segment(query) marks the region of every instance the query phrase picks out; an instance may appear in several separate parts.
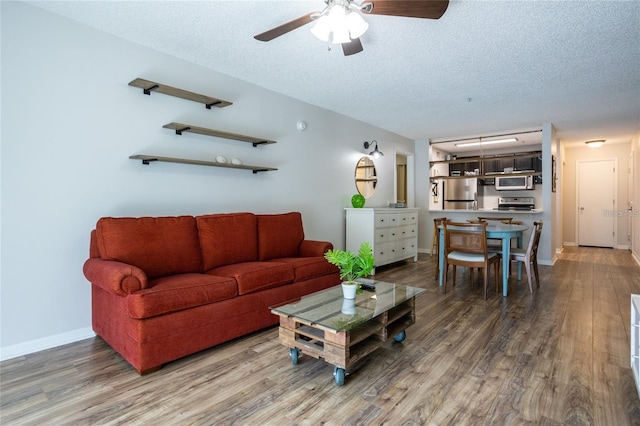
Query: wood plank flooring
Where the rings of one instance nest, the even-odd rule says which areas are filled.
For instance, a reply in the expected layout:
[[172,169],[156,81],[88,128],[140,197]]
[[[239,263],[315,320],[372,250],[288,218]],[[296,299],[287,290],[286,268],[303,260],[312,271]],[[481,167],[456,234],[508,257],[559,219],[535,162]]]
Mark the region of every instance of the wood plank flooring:
[[540,266],[541,287],[530,296],[525,279],[518,283],[514,274],[510,279],[510,295],[505,298],[491,290],[488,301],[483,301],[481,282],[474,285],[460,272],[456,285],[443,296],[434,277],[436,256],[421,255],[417,263],[409,262],[378,269],[377,279],[426,288],[426,292],[416,299],[417,322],[407,330],[407,339],[401,343],[390,342],[371,355],[339,388],[333,380],[332,365],[305,356],[293,367],[286,348],[279,344],[277,328],[270,328],[165,365],[160,371],[141,377],[99,337],[2,362],[0,366],[0,422],[4,425],[175,425],[343,425],[347,424],[380,425],[640,425],[640,404],[629,363],[630,293],[640,293],[640,270],[626,250],[567,247],[554,267]]

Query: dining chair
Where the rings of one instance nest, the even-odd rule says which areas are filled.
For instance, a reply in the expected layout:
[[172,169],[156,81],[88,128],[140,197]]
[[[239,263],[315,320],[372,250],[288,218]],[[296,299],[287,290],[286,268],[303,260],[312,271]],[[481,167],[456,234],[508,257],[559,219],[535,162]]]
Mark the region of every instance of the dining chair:
[[494,221],[498,221],[507,224],[512,224],[513,218],[511,217],[478,217],[478,220],[481,222]]
[[[480,217],[479,215],[478,220],[480,222],[498,222],[506,224],[512,224],[514,218],[510,217]],[[500,239],[496,239],[490,238],[488,241],[488,247],[501,247],[502,243]]]
[[434,227],[432,239],[431,254],[431,255],[435,254],[439,254],[439,237],[440,231],[439,226],[443,224],[443,222],[447,220],[446,216],[441,218],[435,218],[433,219],[434,223]]
[[531,267],[533,266],[537,288],[540,288],[539,280],[539,276],[537,258],[537,253],[541,234],[543,225],[543,221],[534,222],[534,228],[531,234],[527,248],[511,248],[510,255],[510,261],[514,261],[523,262],[526,269],[530,293],[533,293],[531,273]]
[[[440,232],[439,226],[443,224],[447,220],[446,216],[441,218],[433,218],[434,223],[434,227],[432,240],[431,255],[435,254],[439,256],[439,252]],[[439,261],[436,261],[435,278],[438,279],[439,273]]]
[[495,253],[489,253],[487,250],[486,237],[486,230],[487,222],[482,222],[477,224],[446,221],[444,223],[445,248],[444,257],[444,274],[443,293],[446,293],[446,289],[448,277],[448,266],[453,265],[453,286],[455,286],[456,276],[456,267],[461,266],[471,268],[483,268],[483,287],[484,291],[483,298],[487,299],[488,290],[487,289],[490,265],[494,264],[494,269],[496,292],[498,292],[498,276],[499,256]]

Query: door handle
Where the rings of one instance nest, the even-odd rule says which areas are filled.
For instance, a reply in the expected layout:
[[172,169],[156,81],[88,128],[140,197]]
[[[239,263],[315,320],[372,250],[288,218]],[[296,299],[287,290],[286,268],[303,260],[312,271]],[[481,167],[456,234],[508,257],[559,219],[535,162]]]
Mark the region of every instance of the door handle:
[[584,209],[584,207],[580,207],[580,210],[583,211]]

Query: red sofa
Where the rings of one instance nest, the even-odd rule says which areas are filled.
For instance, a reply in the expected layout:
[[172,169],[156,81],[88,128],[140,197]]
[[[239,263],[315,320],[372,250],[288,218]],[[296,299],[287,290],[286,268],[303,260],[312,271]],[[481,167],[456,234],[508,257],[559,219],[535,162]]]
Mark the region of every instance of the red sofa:
[[157,370],[165,363],[277,323],[279,318],[270,312],[269,307],[340,283],[338,269],[323,258],[324,253],[333,247],[331,243],[305,240],[300,212],[270,215],[258,215],[251,213],[216,214],[199,216],[120,218],[105,217],[100,219],[91,234],[90,257],[85,263],[83,270],[92,287],[92,324],[94,331],[114,348],[141,374]]

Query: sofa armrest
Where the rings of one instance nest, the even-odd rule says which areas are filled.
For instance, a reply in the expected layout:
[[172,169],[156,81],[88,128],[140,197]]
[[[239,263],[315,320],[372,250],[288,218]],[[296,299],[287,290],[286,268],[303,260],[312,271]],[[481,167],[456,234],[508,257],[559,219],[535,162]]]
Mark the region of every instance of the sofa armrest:
[[299,257],[316,257],[323,256],[329,250],[333,249],[332,243],[324,241],[303,240],[300,246],[299,253]]
[[148,287],[148,282],[146,274],[138,267],[117,261],[113,261],[96,258],[90,258],[84,263],[83,270],[85,276],[91,283],[100,287],[107,291],[124,296]]

